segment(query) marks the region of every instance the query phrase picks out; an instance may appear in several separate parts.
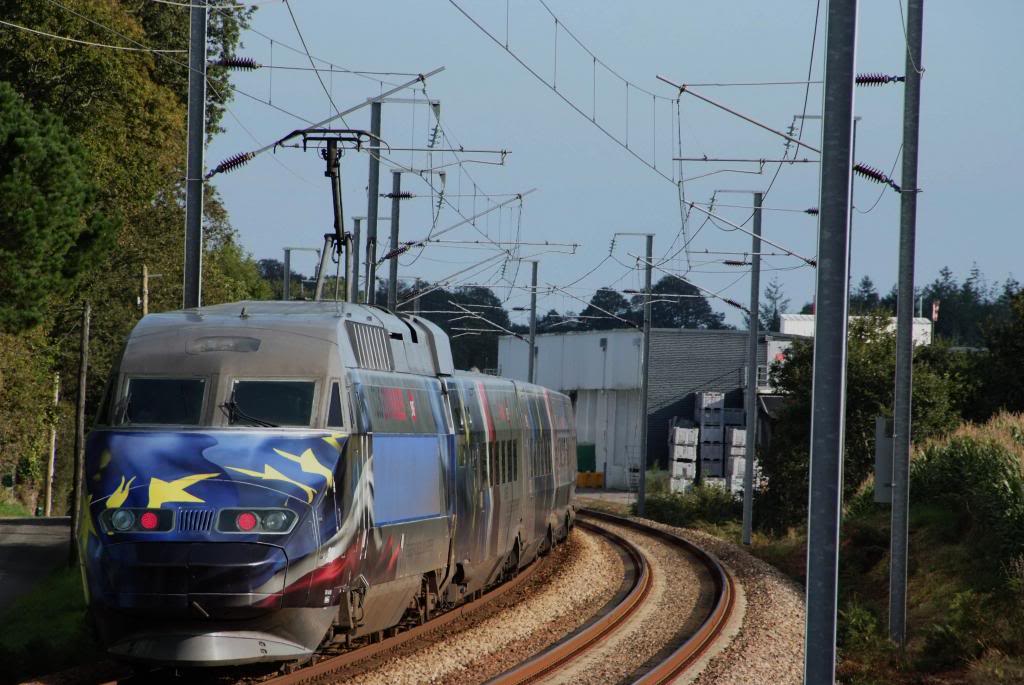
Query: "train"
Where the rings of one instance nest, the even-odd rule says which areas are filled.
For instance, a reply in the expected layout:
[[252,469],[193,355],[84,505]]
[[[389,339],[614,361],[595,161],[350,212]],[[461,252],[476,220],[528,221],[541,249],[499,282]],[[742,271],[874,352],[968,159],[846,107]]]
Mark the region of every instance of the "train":
[[428,621],[432,613],[479,596],[567,538],[575,522],[576,440],[572,404],[567,396],[533,384],[454,369],[450,340],[441,328],[423,317],[350,302],[248,301],[147,315],[134,327],[115,362],[93,425],[85,441],[84,484],[78,508],[78,548],[89,619],[108,654],[125,660],[183,667],[232,666],[257,662],[302,662],[328,641],[380,638],[401,623]]

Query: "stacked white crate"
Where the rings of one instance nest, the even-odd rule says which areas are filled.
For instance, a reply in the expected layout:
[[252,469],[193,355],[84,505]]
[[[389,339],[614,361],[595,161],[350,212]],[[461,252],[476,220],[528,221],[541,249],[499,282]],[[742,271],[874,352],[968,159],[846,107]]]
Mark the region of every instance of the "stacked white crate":
[[670,429],[671,447],[670,492],[683,492],[689,488],[696,476],[696,469],[697,449],[699,432],[697,428],[684,426],[674,426]]
[[744,477],[746,466],[746,432],[745,428],[730,427],[726,430],[725,455],[725,475],[730,490],[735,493],[742,492],[744,485]]
[[723,440],[725,429],[725,394],[720,392],[704,391],[696,394],[695,403],[695,419],[700,425],[700,461],[702,479],[709,478],[720,478],[724,476],[724,465]]

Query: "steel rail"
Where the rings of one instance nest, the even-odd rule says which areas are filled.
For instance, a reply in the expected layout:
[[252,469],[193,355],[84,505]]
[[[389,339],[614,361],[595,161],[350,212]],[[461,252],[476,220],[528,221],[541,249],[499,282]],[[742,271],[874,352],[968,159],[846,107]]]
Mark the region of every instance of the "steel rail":
[[577,518],[576,524],[609,539],[625,551],[637,572],[627,595],[608,612],[586,627],[512,668],[487,681],[491,685],[515,685],[535,681],[563,667],[595,645],[600,640],[618,628],[643,604],[653,585],[652,571],[641,551],[634,545],[611,531]]
[[733,577],[717,558],[697,545],[673,533],[649,526],[634,520],[590,509],[580,509],[579,514],[636,530],[644,534],[664,540],[677,547],[684,549],[698,560],[707,570],[715,587],[715,602],[699,629],[667,657],[635,681],[635,685],[653,685],[670,682],[696,663],[721,636],[730,618],[736,602],[736,589]]

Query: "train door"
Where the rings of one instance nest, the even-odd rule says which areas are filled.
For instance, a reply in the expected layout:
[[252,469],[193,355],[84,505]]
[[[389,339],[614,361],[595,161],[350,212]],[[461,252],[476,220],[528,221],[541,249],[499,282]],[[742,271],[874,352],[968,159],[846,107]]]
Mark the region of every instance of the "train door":
[[472,448],[470,419],[465,409],[464,393],[458,382],[453,379],[445,379],[453,423],[456,457],[454,495],[454,505],[456,532],[455,539],[456,559],[460,562],[477,560],[475,545],[477,534],[478,519],[476,515],[479,485]]

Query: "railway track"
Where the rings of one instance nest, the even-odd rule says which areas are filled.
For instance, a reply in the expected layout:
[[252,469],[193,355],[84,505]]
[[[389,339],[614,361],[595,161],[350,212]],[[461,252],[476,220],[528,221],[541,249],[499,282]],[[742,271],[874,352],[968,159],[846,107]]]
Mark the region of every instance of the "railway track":
[[672,681],[694,665],[720,637],[727,624],[735,602],[736,592],[733,579],[728,572],[714,557],[695,545],[671,533],[652,528],[631,520],[592,510],[581,510],[578,524],[604,536],[625,549],[633,562],[635,582],[617,604],[559,642],[528,660],[490,680],[491,685],[515,685],[538,682],[579,681],[579,674],[568,673],[571,663],[588,655],[601,659],[601,652],[613,638],[615,632],[627,630],[634,617],[641,613],[654,587],[654,573],[650,559],[640,548],[608,527],[630,530],[686,553],[703,569],[713,591],[707,610],[694,631],[687,632],[675,645],[667,645],[658,651],[657,657],[626,677],[624,681],[652,685]]

